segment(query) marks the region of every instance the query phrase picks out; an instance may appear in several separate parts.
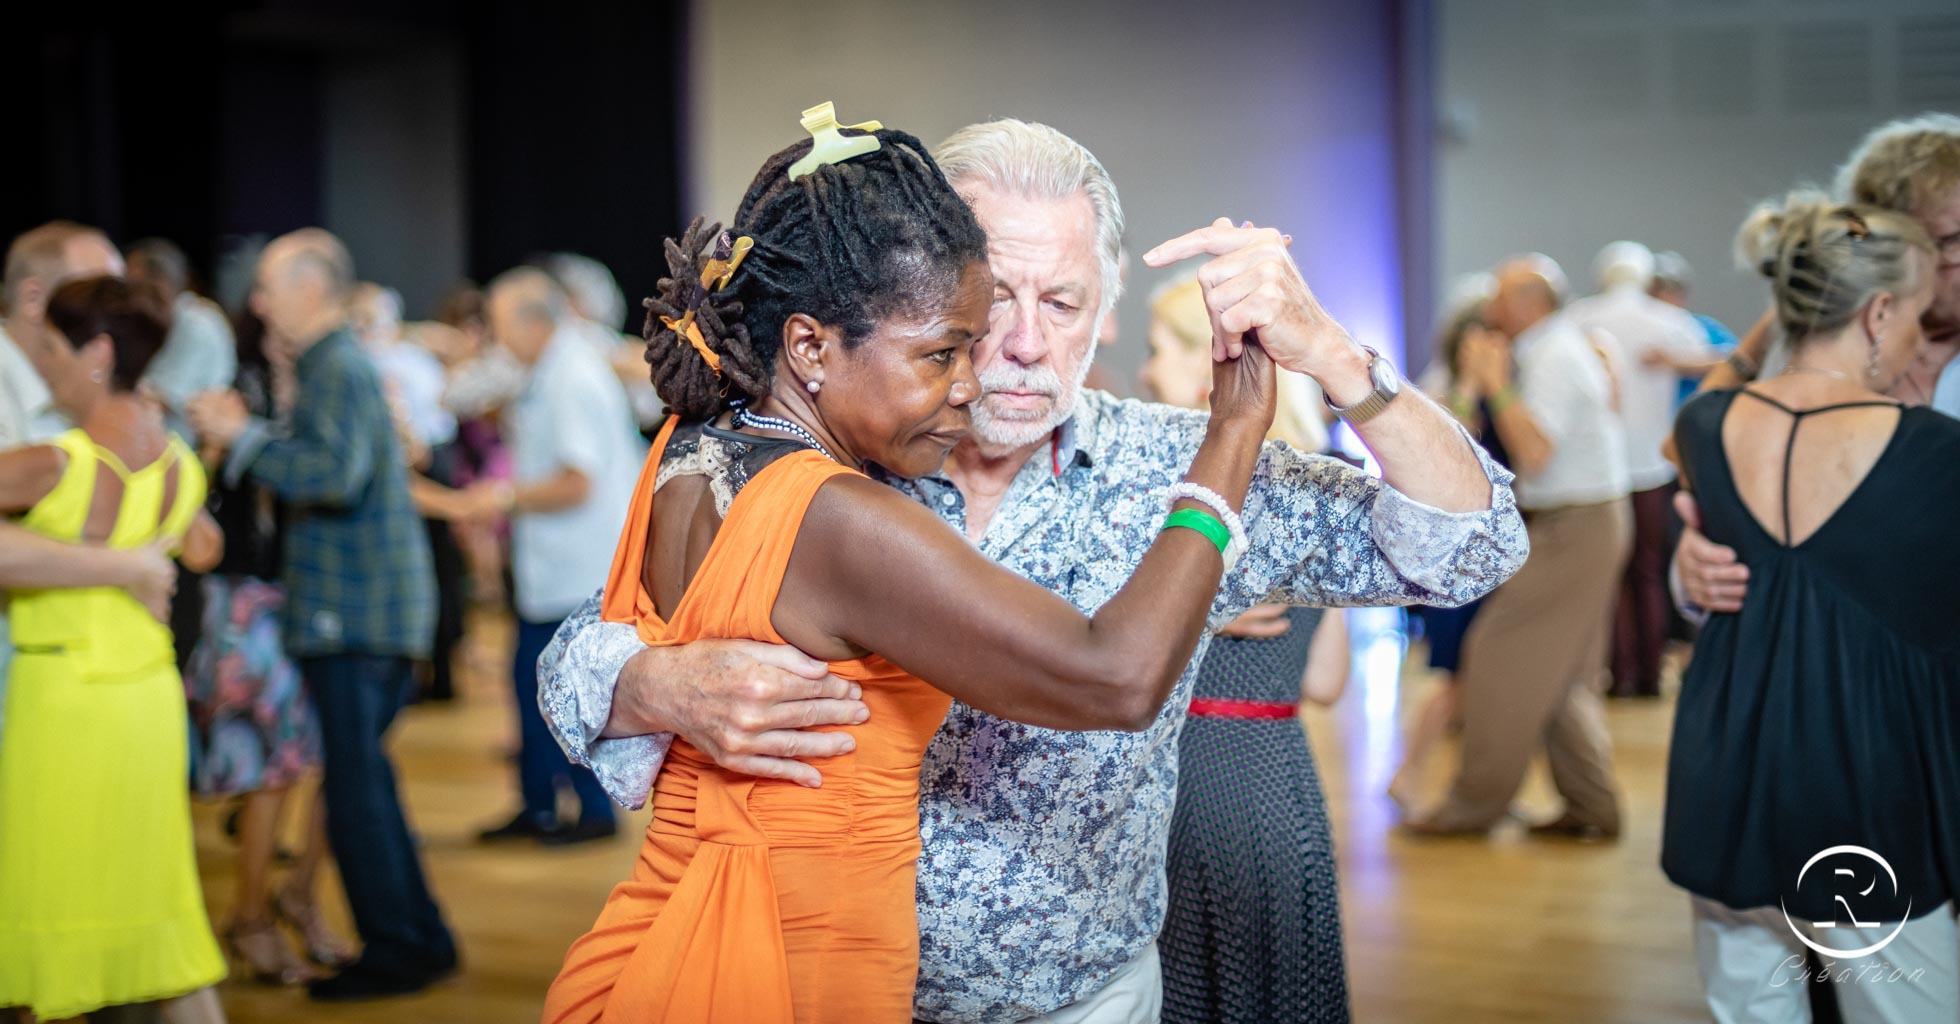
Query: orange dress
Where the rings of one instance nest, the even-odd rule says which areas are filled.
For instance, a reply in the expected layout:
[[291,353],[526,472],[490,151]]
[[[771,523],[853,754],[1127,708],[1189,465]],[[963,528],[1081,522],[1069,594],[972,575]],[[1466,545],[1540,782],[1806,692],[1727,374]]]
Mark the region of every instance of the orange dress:
[[[948,712],[951,698],[880,657],[831,663],[833,674],[861,685],[870,721],[852,728],[854,752],[813,762],[825,781],[820,790],[726,771],[685,741],[676,738],[654,785],[652,820],[630,879],[614,888],[592,930],[575,942],[547,996],[543,1019],[550,1024],[594,1022],[738,1022],[742,1024],[910,1022],[918,952],[915,894],[919,774],[924,751]],[[668,621],[662,621],[640,581],[658,466],[676,422],[668,421],[646,460],[605,591],[602,612],[607,621],[635,623],[648,645],[677,645],[703,638],[739,638],[784,644],[770,616],[803,518],[819,487],[847,470],[814,450],[787,455],[759,471],[736,495],[703,561]]]

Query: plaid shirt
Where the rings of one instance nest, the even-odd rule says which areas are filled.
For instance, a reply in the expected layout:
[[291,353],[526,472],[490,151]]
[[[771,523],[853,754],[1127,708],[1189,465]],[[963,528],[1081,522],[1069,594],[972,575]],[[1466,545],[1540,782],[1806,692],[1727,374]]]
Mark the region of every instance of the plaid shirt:
[[234,444],[223,471],[228,485],[248,476],[277,495],[288,508],[282,577],[287,593],[285,639],[288,653],[296,657],[349,653],[426,656],[434,630],[435,600],[432,563],[425,528],[409,497],[407,470],[376,369],[346,328],[335,330],[301,355],[295,369],[301,388],[288,427],[253,418]]

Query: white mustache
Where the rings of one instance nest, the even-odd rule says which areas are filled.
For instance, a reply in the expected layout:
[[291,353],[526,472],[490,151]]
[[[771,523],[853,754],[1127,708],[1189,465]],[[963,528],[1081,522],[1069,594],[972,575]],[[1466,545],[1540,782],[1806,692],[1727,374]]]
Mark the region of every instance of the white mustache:
[[1007,391],[1039,394],[1049,397],[1059,397],[1062,392],[1062,383],[1058,375],[1051,369],[1045,366],[1023,366],[1008,364],[991,368],[979,376],[984,395]]

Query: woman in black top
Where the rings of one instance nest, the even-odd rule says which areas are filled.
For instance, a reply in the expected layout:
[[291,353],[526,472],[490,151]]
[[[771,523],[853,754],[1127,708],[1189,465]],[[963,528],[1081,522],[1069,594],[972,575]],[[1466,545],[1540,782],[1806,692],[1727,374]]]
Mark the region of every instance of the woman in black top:
[[1750,218],[1739,244],[1749,263],[1772,277],[1779,319],[1792,347],[1786,371],[1740,390],[1705,393],[1682,410],[1674,436],[1708,536],[1734,548],[1751,570],[1749,599],[1740,612],[1711,616],[1684,676],[1670,757],[1662,866],[1693,897],[1698,955],[1711,1008],[1718,1020],[1805,1020],[1804,948],[1817,951],[1848,1020],[1960,1020],[1960,963],[1952,906],[1960,879],[1960,541],[1954,534],[1954,510],[1960,507],[1960,422],[1883,397],[1916,356],[1936,274],[1933,249],[1920,225],[1903,214],[1799,194]]

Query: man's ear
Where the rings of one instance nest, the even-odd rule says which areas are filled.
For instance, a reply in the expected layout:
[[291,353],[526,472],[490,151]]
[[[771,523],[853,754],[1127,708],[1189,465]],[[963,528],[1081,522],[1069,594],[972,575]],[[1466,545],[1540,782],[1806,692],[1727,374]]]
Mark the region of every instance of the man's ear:
[[28,322],[38,322],[44,318],[49,291],[43,278],[39,275],[30,275],[21,281],[9,312],[16,312]]

